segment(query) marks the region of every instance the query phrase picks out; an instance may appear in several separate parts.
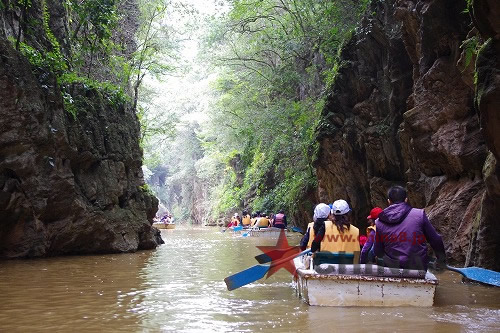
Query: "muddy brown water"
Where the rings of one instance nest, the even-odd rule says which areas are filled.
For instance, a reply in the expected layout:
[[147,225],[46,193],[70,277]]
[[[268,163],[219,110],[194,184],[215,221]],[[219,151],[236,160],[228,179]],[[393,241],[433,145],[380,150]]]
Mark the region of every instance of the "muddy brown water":
[[[311,307],[299,300],[291,284],[291,275],[283,270],[271,277],[231,292],[227,291],[224,281],[225,277],[255,264],[254,256],[261,253],[255,245],[274,245],[276,240],[234,237],[229,233],[221,233],[219,228],[162,230],[166,243],[155,250],[128,254],[61,257],[44,259],[0,262],[0,332],[242,332],[333,332],[345,330],[351,332],[500,332],[500,288],[485,287],[480,285],[462,283],[460,275],[452,272],[439,273],[440,284],[437,288],[434,307],[424,308]],[[300,236],[293,234],[288,237],[291,244],[297,244]]]

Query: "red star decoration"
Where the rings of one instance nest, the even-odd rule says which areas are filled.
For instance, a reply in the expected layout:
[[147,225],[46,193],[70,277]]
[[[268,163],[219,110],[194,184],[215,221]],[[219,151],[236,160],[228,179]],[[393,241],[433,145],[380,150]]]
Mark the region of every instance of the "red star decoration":
[[300,247],[298,246],[293,246],[293,247],[289,245],[284,230],[281,230],[276,246],[257,246],[261,251],[271,258],[271,265],[266,278],[268,278],[278,271],[279,269],[284,268],[289,271],[292,275],[296,275],[296,270],[293,263],[293,259],[291,259],[282,263],[275,264],[275,262],[281,259],[293,256],[301,252]]

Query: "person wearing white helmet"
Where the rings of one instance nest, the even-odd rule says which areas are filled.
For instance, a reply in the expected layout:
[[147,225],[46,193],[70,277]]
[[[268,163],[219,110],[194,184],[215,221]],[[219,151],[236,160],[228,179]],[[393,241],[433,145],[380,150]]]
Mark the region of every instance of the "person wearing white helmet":
[[[324,203],[320,203],[314,209],[313,222],[309,223],[305,234],[301,241],[300,245],[303,251],[307,248],[311,248],[312,252],[319,250],[319,245],[324,235],[325,223],[330,215],[330,207]],[[317,238],[316,242],[313,241]]]
[[[309,224],[306,234],[301,243],[302,248],[311,248],[312,252],[320,251],[341,252],[359,254],[360,249],[359,240],[359,229],[350,224],[350,208],[348,204],[345,200],[337,200],[332,204],[332,208],[325,204],[320,204],[316,206],[314,213],[315,222]],[[355,254],[355,264],[360,257]]]

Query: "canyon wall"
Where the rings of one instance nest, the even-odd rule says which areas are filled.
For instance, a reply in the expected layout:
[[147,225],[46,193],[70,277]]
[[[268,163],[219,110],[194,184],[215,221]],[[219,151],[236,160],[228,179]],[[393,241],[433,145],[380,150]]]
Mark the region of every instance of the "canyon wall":
[[[9,26],[15,28],[16,22],[10,17],[2,16],[3,27],[0,36],[0,258],[36,257],[69,254],[124,252],[153,248],[162,242],[159,231],[151,226],[158,204],[157,199],[149,193],[145,187],[141,168],[142,152],[139,146],[139,122],[133,110],[125,104],[112,104],[95,90],[75,87],[75,95],[84,96],[87,103],[74,117],[65,110],[61,92],[54,76],[50,73],[40,74],[23,55],[16,51],[7,39],[15,29],[9,30]],[[59,2],[49,2],[52,29],[63,45],[64,12]],[[41,28],[31,38],[43,43],[44,33]],[[39,2],[33,0],[32,15],[40,15]]]
[[[391,185],[398,184],[407,187],[411,205],[425,209],[432,223],[443,236],[450,262],[489,267],[500,271],[500,259],[492,255],[499,251],[498,219],[500,202],[496,162],[499,140],[495,133],[499,117],[493,110],[498,110],[498,46],[496,38],[488,50],[480,51],[477,66],[477,88],[475,84],[475,52],[467,52],[462,42],[474,37],[481,43],[488,37],[474,27],[470,13],[464,12],[467,2],[452,0],[390,0],[372,2],[369,12],[342,53],[342,67],[332,88],[323,112],[323,119],[318,128],[319,154],[315,163],[318,179],[318,194],[321,201],[328,202],[341,198],[348,200],[352,206],[355,223],[364,230],[368,213],[373,206],[386,207],[386,191]],[[495,26],[494,14],[487,10],[477,20]],[[485,30],[498,37],[498,31],[488,26]],[[480,113],[479,117],[474,104],[476,99]],[[495,88],[487,87],[493,81],[497,82]],[[475,96],[475,91],[485,91],[481,96]],[[496,68],[496,76],[491,74],[491,67]]]

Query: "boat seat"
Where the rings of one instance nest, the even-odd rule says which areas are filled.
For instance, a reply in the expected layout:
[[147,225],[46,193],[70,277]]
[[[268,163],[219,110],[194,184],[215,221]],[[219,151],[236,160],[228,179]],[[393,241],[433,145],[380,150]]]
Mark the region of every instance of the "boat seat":
[[313,265],[316,266],[323,264],[353,264],[354,260],[354,253],[338,252],[319,251],[314,254]]
[[315,267],[315,271],[320,274],[331,275],[355,275],[372,276],[385,277],[408,278],[425,278],[427,272],[423,270],[414,270],[408,269],[392,268],[370,264],[361,264],[357,265],[343,264],[321,264]]

